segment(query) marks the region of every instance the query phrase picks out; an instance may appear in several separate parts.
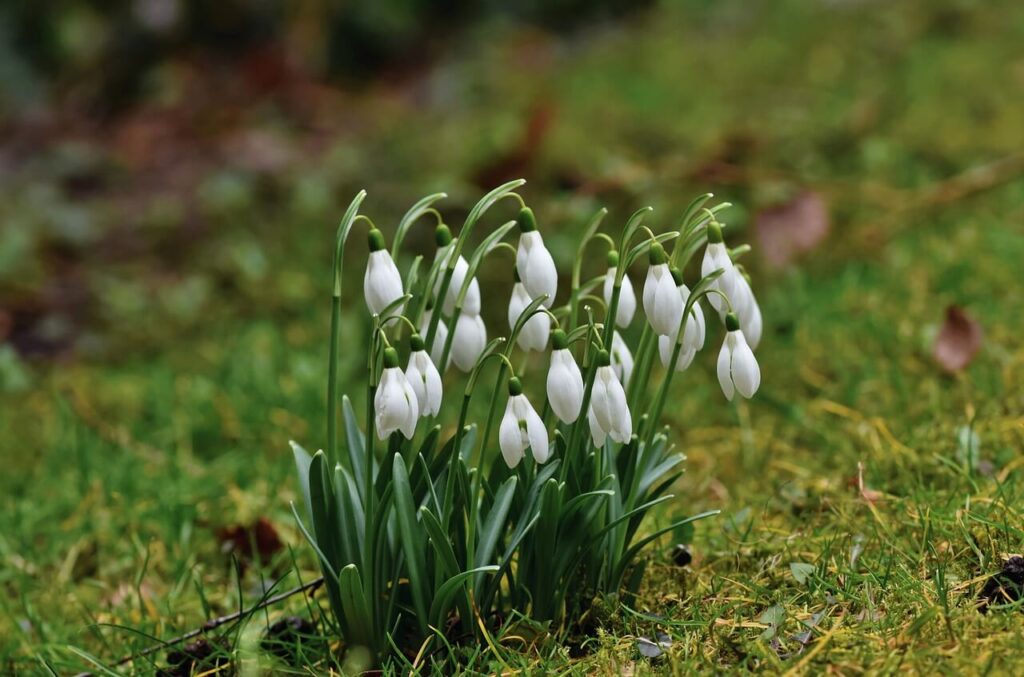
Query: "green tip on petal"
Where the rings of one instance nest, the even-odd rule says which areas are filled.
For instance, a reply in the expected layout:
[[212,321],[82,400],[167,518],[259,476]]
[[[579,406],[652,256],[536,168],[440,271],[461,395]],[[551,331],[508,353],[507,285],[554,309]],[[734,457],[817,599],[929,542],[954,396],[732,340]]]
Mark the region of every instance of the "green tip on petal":
[[520,380],[514,376],[509,379],[508,386],[508,391],[510,396],[517,396],[523,394],[523,389]]
[[716,244],[724,242],[720,224],[712,220],[707,227],[707,239],[708,243]]
[[731,332],[736,331],[740,329],[740,324],[738,318],[735,313],[730,313],[726,314],[725,323],[726,329]]
[[619,253],[615,250],[610,250],[607,255],[607,265],[610,267],[617,267],[619,263]]
[[566,332],[561,329],[556,329],[551,333],[553,349],[560,350],[568,348],[568,338]]
[[668,261],[664,247],[659,243],[655,242],[649,249],[649,261],[651,265],[659,265],[664,264]]
[[384,350],[384,368],[394,368],[399,366],[399,360],[397,350],[392,347],[389,347]]
[[677,287],[683,285],[683,280],[682,271],[676,267],[671,267],[670,271],[674,281]]
[[611,363],[610,358],[610,353],[606,350],[603,349],[597,352],[596,359],[597,365],[600,367],[606,366],[610,366]]
[[371,228],[368,233],[368,243],[370,251],[373,252],[379,251],[385,249],[385,242],[384,237],[381,231],[375,228]]
[[521,232],[531,232],[537,230],[536,220],[532,210],[528,207],[523,207],[518,214],[517,221]]
[[410,341],[410,347],[413,352],[416,352],[425,350],[425,342],[421,336],[417,333],[411,336]]
[[450,228],[446,225],[442,223],[437,226],[435,230],[435,241],[438,248],[444,247],[448,245],[452,242],[452,234]]

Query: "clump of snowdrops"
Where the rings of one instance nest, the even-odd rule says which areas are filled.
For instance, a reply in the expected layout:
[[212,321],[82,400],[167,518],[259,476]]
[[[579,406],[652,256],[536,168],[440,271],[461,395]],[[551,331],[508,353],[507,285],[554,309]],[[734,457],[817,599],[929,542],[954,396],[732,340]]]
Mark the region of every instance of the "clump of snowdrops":
[[[708,323],[721,322],[725,334],[717,360],[717,375],[726,399],[754,396],[761,378],[754,352],[761,334],[761,314],[745,274],[732,260],[746,248],[727,249],[718,215],[728,204],[705,208],[709,194],[693,201],[674,229],[657,234],[642,223],[651,208],[637,210],[615,234],[600,229],[607,210],[600,210],[584,229],[567,285],[544,242],[543,228],[515,190],[525,182],[519,179],[496,188],[478,201],[455,236],[434,206],[445,194],[426,196],[400,220],[389,250],[384,233],[359,211],[366,192],[358,193],[340,222],[335,247],[329,371],[327,448],[311,455],[293,443],[306,510],[299,523],[319,559],[338,632],[346,645],[366,647],[377,662],[399,661],[464,640],[493,644],[492,632],[502,623],[517,619],[559,632],[569,629],[596,598],[635,593],[645,569],[639,552],[659,536],[712,513],[697,514],[649,533],[640,528],[649,510],[674,498],[669,492],[684,459],[658,427],[674,379],[691,365],[709,341]],[[371,318],[366,363],[367,408],[361,417],[346,397],[337,403],[338,347],[365,344],[341,334],[342,269],[350,233],[365,224],[369,249],[362,292]],[[487,327],[481,318],[482,295],[476,272],[484,265],[508,269],[509,287],[487,291],[487,299],[508,299],[508,327]],[[414,224],[434,227],[437,248],[431,256],[402,256],[401,245]],[[482,219],[497,202],[518,202],[518,217],[495,227]],[[605,271],[590,280],[580,279],[587,255],[608,262]],[[701,277],[690,288],[680,273],[703,250]],[[474,398],[488,404],[484,420],[468,420]],[[646,270],[639,304],[628,272]]]

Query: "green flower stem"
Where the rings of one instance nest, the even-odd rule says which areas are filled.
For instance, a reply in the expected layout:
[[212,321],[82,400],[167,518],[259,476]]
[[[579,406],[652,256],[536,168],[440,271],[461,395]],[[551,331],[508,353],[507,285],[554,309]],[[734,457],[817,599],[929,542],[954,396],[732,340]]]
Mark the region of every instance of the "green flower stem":
[[635,359],[633,372],[627,393],[627,400],[634,408],[639,404],[638,400],[642,392],[642,384],[646,384],[652,363],[652,358],[657,349],[656,344],[658,338],[654,333],[649,324],[645,322],[643,328]]

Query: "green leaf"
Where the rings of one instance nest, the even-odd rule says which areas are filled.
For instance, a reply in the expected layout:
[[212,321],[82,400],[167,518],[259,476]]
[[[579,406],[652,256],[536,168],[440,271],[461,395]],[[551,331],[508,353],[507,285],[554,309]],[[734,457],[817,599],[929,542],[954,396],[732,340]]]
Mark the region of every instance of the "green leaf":
[[409,483],[408,475],[405,463],[400,454],[395,454],[393,458],[393,481],[395,514],[398,524],[401,542],[407,565],[412,596],[421,633],[425,636],[428,631],[426,578],[423,569],[423,559],[425,554],[420,537],[420,525],[416,518],[416,509]]
[[307,516],[312,520],[312,513],[311,502],[309,492],[309,476],[310,466],[312,462],[312,456],[294,441],[289,441],[291,446],[299,478],[299,484],[303,497]]
[[802,585],[806,585],[815,572],[816,568],[813,564],[798,562],[792,562],[790,565],[790,570],[795,580]]
[[[490,562],[500,537],[505,532],[508,514],[513,498],[518,479],[516,476],[511,476],[503,483],[496,496],[492,508],[488,513],[479,536],[474,565],[479,568]],[[479,581],[474,592],[479,595]]]
[[341,604],[349,634],[345,638],[348,645],[363,646],[373,650],[378,640],[378,633],[373,626],[369,607],[359,570],[355,564],[349,564],[342,569],[338,577],[338,585]]
[[363,495],[364,489],[362,483],[365,476],[366,450],[365,437],[359,426],[358,418],[347,395],[343,396],[342,405],[347,445],[348,468],[354,477],[358,480],[357,485],[360,492],[360,498],[365,503],[367,498]]
[[617,588],[627,566],[632,560],[646,545],[668,532],[676,529],[685,524],[697,521],[701,519],[719,514],[720,510],[711,510],[685,519],[658,530],[634,544],[627,550],[616,564],[612,579],[613,583]]
[[340,530],[336,519],[337,511],[332,482],[327,466],[327,459],[323,451],[317,451],[311,462],[308,482],[313,528],[317,543],[322,553],[328,557],[330,566],[337,572],[340,564],[338,534]]
[[[457,574],[446,581],[435,594],[434,601],[431,607],[430,616],[435,627],[441,627],[451,605],[452,599],[466,579],[477,574],[498,571],[499,567],[495,565],[476,568]],[[469,625],[471,619],[467,618],[462,620]]]

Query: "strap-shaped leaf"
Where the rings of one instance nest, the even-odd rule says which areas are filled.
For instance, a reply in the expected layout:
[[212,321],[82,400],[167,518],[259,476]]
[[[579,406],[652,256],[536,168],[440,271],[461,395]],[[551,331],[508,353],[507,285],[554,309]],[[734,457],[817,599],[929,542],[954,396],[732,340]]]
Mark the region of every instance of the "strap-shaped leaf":
[[[447,615],[454,597],[464,582],[472,576],[479,574],[498,571],[499,567],[494,565],[475,568],[462,572],[450,578],[440,587],[435,596],[430,612],[431,624],[438,628],[442,625]],[[467,624],[471,619],[463,619]]]
[[[510,476],[502,485],[496,495],[493,505],[484,521],[482,529],[479,534],[479,539],[474,560],[474,565],[479,568],[484,566],[491,561],[499,539],[506,529],[507,518],[518,480],[517,476]],[[474,591],[479,595],[480,580],[478,581]]]
[[427,583],[424,571],[424,554],[418,520],[416,518],[416,507],[412,495],[405,463],[400,454],[395,454],[393,458],[393,467],[392,476],[393,482],[395,515],[398,525],[401,543],[405,556],[412,596],[421,633],[425,636],[428,631]]
[[359,570],[355,564],[350,564],[341,569],[338,578],[338,585],[341,604],[349,634],[345,638],[350,645],[363,646],[373,650],[379,638],[376,629],[373,624],[369,607]]
[[668,526],[658,530],[634,544],[626,551],[616,564],[613,573],[612,582],[616,589],[619,587],[623,575],[627,566],[640,551],[644,547],[649,543],[666,533],[683,525],[691,523],[707,517],[719,514],[721,510],[711,510],[676,522]]
[[360,480],[358,488],[360,492],[360,497],[365,505],[366,498],[363,494],[362,479],[365,475],[366,452],[365,437],[359,426],[358,418],[350,400],[347,395],[343,397],[342,405],[347,445],[347,451],[348,467],[354,477]]
[[326,456],[323,451],[318,451],[311,460],[308,485],[314,533],[320,550],[329,560],[330,565],[337,571],[340,564],[340,552],[338,540],[339,526],[336,521],[337,509],[333,489],[333,482],[327,467]]
[[312,520],[312,511],[309,490],[309,471],[312,460],[312,456],[294,441],[290,441],[299,478],[299,484],[303,497],[307,517]]

